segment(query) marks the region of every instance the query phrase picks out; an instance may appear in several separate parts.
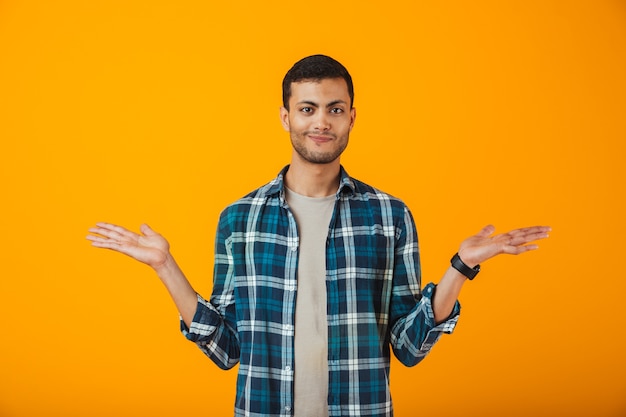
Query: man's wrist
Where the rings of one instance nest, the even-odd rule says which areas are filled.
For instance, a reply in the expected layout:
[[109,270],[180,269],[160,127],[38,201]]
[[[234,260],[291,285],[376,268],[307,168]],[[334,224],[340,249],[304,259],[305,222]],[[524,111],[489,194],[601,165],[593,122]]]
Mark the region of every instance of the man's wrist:
[[173,270],[179,269],[176,262],[170,253],[167,253],[164,259],[159,263],[155,265],[152,265],[152,267],[159,276],[167,275],[171,274]]
[[470,280],[473,280],[480,270],[480,265],[476,265],[472,267],[468,266],[460,257],[457,252],[451,259],[451,266],[463,275]]

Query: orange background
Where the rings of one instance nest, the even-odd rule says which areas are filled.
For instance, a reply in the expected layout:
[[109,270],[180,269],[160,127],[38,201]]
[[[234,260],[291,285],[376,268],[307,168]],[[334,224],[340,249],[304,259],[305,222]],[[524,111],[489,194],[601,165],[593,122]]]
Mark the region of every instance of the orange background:
[[392,363],[392,388],[397,416],[626,416],[626,351],[624,297],[626,90],[626,4],[622,1],[581,1],[311,2],[22,1],[4,0],[0,2],[0,139],[2,283],[0,293],[0,416],[232,416],[236,371],[222,372],[179,334],[176,310],[153,272],[121,255],[91,248],[83,236],[96,221],[116,222],[135,229],[144,221],[167,236],[180,263],[196,289],[207,296],[211,288],[213,238],[218,214],[226,204],[273,178],[290,157],[290,145],[278,119],[281,77],[298,58],[321,52],[340,59],[352,72],[356,87],[357,121],[343,163],[352,175],[404,199],[413,211],[419,229],[425,282],[438,280],[461,240],[491,222],[501,231],[533,224],[551,224],[554,232],[538,251],[516,258],[502,256],[484,265],[480,277],[463,289],[463,313],[455,335],[444,337],[425,361],[411,370]]

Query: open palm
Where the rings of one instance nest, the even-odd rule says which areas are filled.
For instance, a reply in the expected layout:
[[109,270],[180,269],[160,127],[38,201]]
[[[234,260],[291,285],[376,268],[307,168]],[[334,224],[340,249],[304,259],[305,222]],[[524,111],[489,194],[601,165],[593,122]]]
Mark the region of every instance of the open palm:
[[459,255],[466,264],[472,267],[500,254],[510,254],[515,255],[523,253],[527,251],[537,249],[537,244],[528,244],[534,241],[548,237],[548,233],[551,229],[546,226],[539,226],[529,227],[513,230],[506,233],[492,235],[496,229],[491,225],[485,227],[478,233],[462,242],[459,251]]
[[109,249],[122,253],[131,257],[154,268],[161,266],[166,260],[169,253],[169,244],[165,238],[154,231],[148,225],[141,225],[140,230],[142,234],[138,234],[128,230],[123,227],[107,223],[97,223],[95,227],[88,229],[91,234],[86,237],[91,241],[94,247]]

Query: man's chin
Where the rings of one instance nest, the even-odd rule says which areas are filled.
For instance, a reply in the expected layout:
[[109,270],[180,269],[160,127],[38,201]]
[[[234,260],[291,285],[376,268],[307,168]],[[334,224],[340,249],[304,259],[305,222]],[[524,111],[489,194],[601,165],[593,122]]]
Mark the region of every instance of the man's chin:
[[335,163],[339,159],[339,155],[309,155],[303,156],[301,155],[302,159],[309,163],[317,165],[327,165]]
[[301,159],[309,163],[319,165],[325,165],[332,164],[338,161],[345,148],[344,148],[337,152],[330,153],[310,152],[307,150],[295,149],[295,150]]

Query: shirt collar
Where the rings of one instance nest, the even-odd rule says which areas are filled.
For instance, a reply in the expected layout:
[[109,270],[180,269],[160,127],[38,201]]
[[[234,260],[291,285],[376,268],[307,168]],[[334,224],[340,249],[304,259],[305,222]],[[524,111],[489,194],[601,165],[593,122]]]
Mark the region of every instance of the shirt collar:
[[[343,193],[353,194],[355,191],[355,183],[344,168],[343,166],[340,166],[340,183],[339,188],[336,194],[337,198]],[[270,195],[280,194],[283,199],[284,197],[284,178],[286,173],[289,168],[289,164],[281,170],[276,178],[269,184],[268,193]]]

